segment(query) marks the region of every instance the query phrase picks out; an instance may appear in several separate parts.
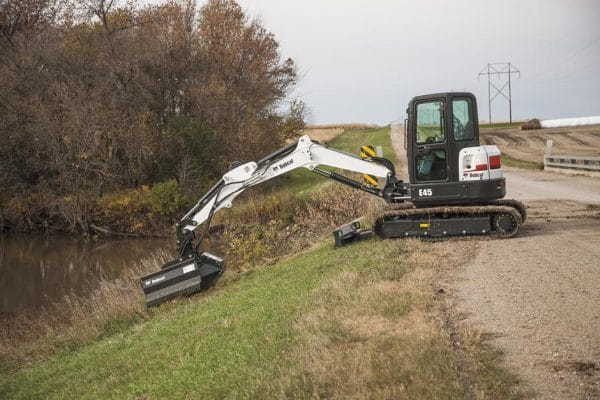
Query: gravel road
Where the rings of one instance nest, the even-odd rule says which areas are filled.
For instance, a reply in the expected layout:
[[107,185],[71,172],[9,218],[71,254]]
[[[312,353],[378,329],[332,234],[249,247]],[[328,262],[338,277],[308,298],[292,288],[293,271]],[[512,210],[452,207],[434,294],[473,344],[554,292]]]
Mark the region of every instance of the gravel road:
[[[600,399],[600,179],[587,177],[504,168],[507,185],[507,198],[519,199],[527,205],[529,217],[517,237],[503,240],[451,241],[445,244],[464,252],[465,264],[449,273],[445,280],[449,287],[448,293],[457,315],[467,317],[462,322],[479,328],[492,345],[505,351],[505,363],[523,379],[525,387],[532,388],[540,399]],[[392,129],[392,143],[397,154],[404,154],[401,128]]]
[[527,171],[511,168],[503,167],[504,173],[507,183],[507,197],[518,199],[522,201],[533,200],[564,200],[577,201],[592,204],[596,204],[600,203],[600,179],[584,176],[575,176],[563,174],[557,172]]

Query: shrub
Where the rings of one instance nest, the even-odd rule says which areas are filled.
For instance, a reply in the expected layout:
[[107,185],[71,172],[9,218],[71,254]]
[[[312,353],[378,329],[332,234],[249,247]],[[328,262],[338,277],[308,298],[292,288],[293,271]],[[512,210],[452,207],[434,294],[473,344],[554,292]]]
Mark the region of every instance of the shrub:
[[170,216],[176,213],[184,203],[184,197],[180,192],[178,184],[176,180],[172,179],[162,182],[156,183],[148,190],[146,190],[141,198],[141,204],[145,206],[152,215]]
[[178,183],[173,179],[155,184],[151,188],[145,185],[130,189],[123,190],[102,196],[97,202],[94,218],[96,224],[114,233],[121,233],[149,235],[165,234],[165,227],[170,226],[173,218],[177,217],[184,203],[184,197],[180,190]]

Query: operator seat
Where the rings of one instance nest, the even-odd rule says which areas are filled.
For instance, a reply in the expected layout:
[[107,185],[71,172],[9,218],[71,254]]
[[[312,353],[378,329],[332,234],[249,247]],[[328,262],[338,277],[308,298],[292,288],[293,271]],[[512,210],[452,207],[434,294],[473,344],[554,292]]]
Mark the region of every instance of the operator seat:
[[456,138],[460,140],[471,139],[474,137],[474,129],[473,122],[469,120],[465,125],[462,134],[460,138]]

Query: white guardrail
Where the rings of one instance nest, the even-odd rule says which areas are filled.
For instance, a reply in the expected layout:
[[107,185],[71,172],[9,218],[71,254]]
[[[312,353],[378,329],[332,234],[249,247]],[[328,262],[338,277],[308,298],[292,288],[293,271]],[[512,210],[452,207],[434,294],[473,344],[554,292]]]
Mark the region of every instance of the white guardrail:
[[552,140],[547,140],[546,147],[546,153],[544,157],[544,167],[558,168],[574,170],[591,171],[600,172],[600,157],[576,156],[572,156],[552,155]]
[[590,171],[600,171],[600,157],[593,157],[571,156],[564,156],[546,155],[544,159],[544,167],[562,168],[569,169],[581,170]]

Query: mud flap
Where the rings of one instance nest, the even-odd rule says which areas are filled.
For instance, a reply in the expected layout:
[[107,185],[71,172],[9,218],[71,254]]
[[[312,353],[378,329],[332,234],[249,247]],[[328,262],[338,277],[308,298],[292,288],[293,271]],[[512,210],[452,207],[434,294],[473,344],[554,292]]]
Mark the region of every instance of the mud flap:
[[371,230],[367,229],[362,229],[359,222],[355,221],[342,226],[337,229],[333,232],[335,242],[334,247],[340,247],[356,241],[367,240],[372,238],[373,234]]
[[173,261],[166,264],[162,267],[160,271],[149,274],[141,278],[141,284],[145,297],[147,306],[151,307],[178,296],[189,295],[209,287],[214,284],[224,270],[224,264],[222,259],[207,252],[203,252],[196,256],[192,255],[186,259]]

